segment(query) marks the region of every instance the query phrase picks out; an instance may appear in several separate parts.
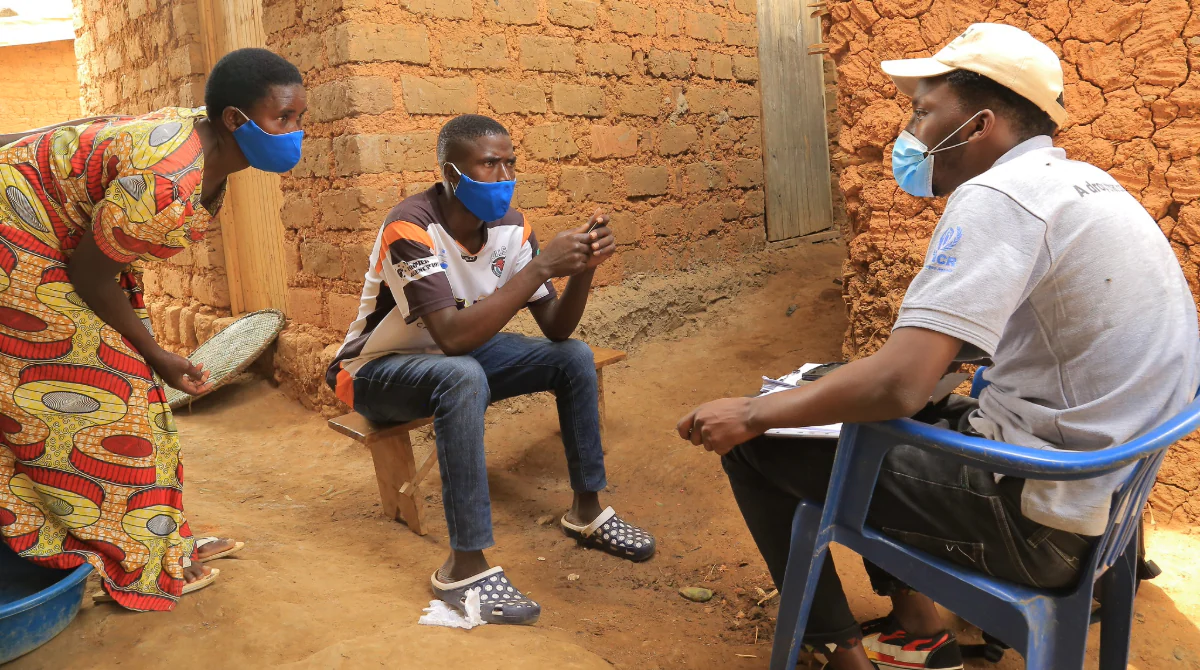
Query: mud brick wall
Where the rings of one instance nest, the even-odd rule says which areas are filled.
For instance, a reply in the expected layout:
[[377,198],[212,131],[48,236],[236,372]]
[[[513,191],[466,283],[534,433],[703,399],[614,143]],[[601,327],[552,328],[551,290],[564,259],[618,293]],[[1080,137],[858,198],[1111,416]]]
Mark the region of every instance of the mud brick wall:
[[5,75],[0,80],[0,134],[37,128],[80,116],[80,92],[76,69],[75,52],[71,39],[35,44],[0,47],[0,71]]
[[310,107],[302,164],[282,180],[292,324],[281,338],[276,363],[283,387],[307,404],[329,408],[337,402],[322,383],[323,370],[355,315],[368,255],[385,213],[403,197],[423,190],[438,178],[434,147],[438,129],[455,114],[480,113],[496,117],[510,130],[519,153],[518,186],[514,204],[525,212],[542,241],[584,221],[596,205],[611,210],[620,250],[596,277],[600,287],[634,276],[690,270],[705,264],[726,263],[765,246],[755,0],[660,0],[653,2],[570,0],[265,0],[264,21],[270,47],[294,61],[304,73]]
[[[1072,158],[1088,161],[1108,171],[1144,204],[1170,240],[1195,295],[1200,295],[1200,202],[1200,72],[1200,17],[1185,0],[1029,0],[1023,3],[1010,0],[831,0],[827,39],[838,73],[838,113],[842,126],[832,152],[848,215],[849,256],[845,266],[845,291],[850,317],[844,352],[853,358],[874,352],[887,337],[907,286],[921,266],[928,240],[944,203],[910,197],[897,188],[890,171],[890,147],[909,117],[909,104],[877,66],[880,60],[930,55],[975,21],[1003,22],[1023,28],[1052,47],[1063,60],[1070,121],[1055,140]],[[1200,441],[1187,440],[1175,447],[1164,464],[1152,502],[1156,516],[1194,522],[1200,517]]]
[[[203,90],[206,73],[197,7],[193,0],[76,0],[77,21],[75,45],[84,115],[119,114],[137,115],[172,106],[186,107],[203,106]],[[144,269],[145,292],[156,336],[163,345],[188,352],[212,334],[214,321],[229,314],[230,304],[219,219],[214,221],[206,238],[165,262],[147,265]]]

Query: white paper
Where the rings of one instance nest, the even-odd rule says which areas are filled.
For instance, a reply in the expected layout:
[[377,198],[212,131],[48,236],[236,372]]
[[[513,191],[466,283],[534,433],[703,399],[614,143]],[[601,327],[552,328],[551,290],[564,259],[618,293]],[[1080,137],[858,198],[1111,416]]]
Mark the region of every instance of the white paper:
[[422,625],[440,626],[454,628],[469,629],[488,623],[481,618],[480,611],[480,598],[479,589],[472,589],[467,592],[465,606],[467,617],[441,600],[430,600],[430,606],[424,609],[425,614],[419,618],[418,623]]

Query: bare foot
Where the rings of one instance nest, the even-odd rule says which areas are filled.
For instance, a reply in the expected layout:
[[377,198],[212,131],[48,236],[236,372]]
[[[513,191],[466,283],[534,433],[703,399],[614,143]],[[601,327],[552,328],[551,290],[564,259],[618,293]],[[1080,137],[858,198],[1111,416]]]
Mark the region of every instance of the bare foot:
[[210,574],[211,573],[211,569],[198,562],[194,562],[189,566],[184,568],[183,575],[186,583],[192,583]]

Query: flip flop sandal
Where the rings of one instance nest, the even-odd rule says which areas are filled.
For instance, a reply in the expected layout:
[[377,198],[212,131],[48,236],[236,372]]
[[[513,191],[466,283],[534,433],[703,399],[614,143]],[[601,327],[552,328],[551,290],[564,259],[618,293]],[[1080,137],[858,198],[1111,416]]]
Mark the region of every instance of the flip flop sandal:
[[[229,557],[237,553],[244,548],[245,542],[235,541],[234,545],[227,549],[202,558],[199,562],[206,562]],[[212,537],[204,537],[195,539],[195,547],[198,551],[202,547],[208,544],[219,541],[222,538]]]
[[467,591],[474,589],[480,593],[480,616],[485,622],[497,624],[533,624],[540,616],[541,607],[510,584],[501,566],[496,566],[470,578],[450,583],[441,582],[436,571],[431,578],[433,592],[441,600],[464,612]]
[[[184,585],[181,595],[186,595],[212,585],[220,573],[220,570],[216,568],[210,568],[211,572],[192,582]],[[103,591],[93,594],[93,603],[96,604],[115,602],[114,598]]]
[[656,549],[655,539],[647,532],[622,520],[616,516],[615,511],[610,505],[596,519],[586,526],[578,526],[568,521],[565,515],[560,522],[565,533],[576,540],[581,545],[602,550],[608,553],[637,562],[643,561],[652,557]]

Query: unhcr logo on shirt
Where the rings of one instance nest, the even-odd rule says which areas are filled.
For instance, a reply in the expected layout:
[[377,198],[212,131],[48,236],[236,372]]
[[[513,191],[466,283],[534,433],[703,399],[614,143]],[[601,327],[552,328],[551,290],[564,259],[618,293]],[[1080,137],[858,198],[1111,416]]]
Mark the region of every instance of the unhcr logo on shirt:
[[963,234],[962,228],[957,226],[948,229],[939,237],[935,248],[931,253],[926,268],[942,272],[953,272],[958,258],[950,254],[961,241]]

